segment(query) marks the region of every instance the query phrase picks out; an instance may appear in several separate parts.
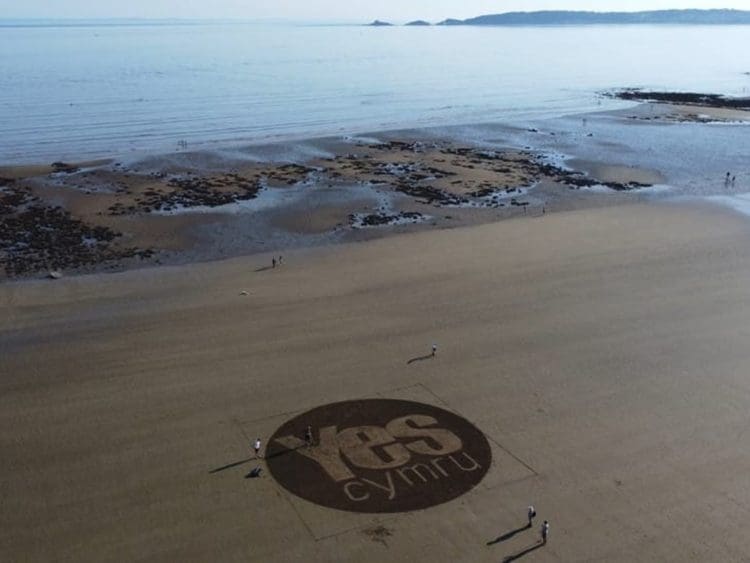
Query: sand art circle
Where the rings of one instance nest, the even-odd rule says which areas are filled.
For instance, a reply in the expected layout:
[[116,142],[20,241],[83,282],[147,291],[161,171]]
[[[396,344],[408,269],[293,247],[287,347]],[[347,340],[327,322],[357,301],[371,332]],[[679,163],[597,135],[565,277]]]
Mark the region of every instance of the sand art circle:
[[[318,505],[347,511],[365,513],[389,513],[425,509],[454,499],[466,493],[482,481],[492,462],[491,448],[484,434],[468,421],[452,412],[430,405],[410,401],[386,399],[369,399],[328,404],[306,412],[284,423],[269,440],[266,455],[268,470],[278,483],[293,494]],[[312,444],[307,442],[308,432],[312,437]]]

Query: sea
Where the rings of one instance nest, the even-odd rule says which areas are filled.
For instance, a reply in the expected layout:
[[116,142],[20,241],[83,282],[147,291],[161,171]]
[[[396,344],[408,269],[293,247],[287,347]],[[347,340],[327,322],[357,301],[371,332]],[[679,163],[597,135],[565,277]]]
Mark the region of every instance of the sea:
[[750,92],[750,27],[741,26],[383,27],[232,22],[122,21],[0,21],[0,164],[47,162],[175,151],[178,147],[199,149],[382,130],[470,124],[519,123],[629,106],[601,95],[613,89],[635,87],[742,95]]

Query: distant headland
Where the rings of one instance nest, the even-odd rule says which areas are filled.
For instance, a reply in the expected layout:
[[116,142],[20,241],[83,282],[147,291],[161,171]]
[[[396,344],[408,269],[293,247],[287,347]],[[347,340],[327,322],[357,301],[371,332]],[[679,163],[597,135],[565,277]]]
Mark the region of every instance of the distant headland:
[[[480,16],[463,20],[447,19],[435,24],[441,26],[480,25],[491,26],[536,25],[568,25],[639,24],[729,25],[750,24],[750,11],[726,9],[689,9],[687,10],[673,10],[626,12],[559,11],[512,12]],[[410,26],[430,25],[428,21],[418,20],[404,24]],[[376,19],[370,26],[388,26],[393,25]]]

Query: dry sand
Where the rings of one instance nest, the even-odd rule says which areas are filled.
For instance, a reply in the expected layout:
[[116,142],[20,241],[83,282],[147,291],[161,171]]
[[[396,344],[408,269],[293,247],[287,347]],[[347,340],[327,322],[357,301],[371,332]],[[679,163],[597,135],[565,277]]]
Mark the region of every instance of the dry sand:
[[[522,561],[749,561],[750,537],[744,529],[750,510],[750,298],[750,231],[742,218],[713,208],[636,205],[550,214],[460,229],[408,234],[370,242],[286,253],[284,268],[262,270],[271,256],[42,282],[11,283],[0,286],[0,499],[0,561],[500,561],[535,544],[536,530],[490,546],[489,541],[522,525],[529,501],[552,525],[550,544],[525,555]],[[248,458],[251,438],[268,436],[294,414],[329,402],[364,397],[404,398],[449,407],[475,423],[493,443],[494,466],[479,487],[449,503],[422,511],[384,516],[358,515],[321,508],[289,495],[265,472],[260,479],[244,479],[253,462],[211,473],[215,469]],[[433,340],[440,345],[437,359],[407,365],[407,360],[428,350]]]

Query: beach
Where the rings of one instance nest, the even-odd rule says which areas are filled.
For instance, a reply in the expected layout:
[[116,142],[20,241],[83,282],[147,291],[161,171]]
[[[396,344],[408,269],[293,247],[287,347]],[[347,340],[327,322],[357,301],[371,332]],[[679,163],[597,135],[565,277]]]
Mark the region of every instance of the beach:
[[[750,508],[745,429],[749,402],[746,281],[750,266],[747,177],[741,160],[748,111],[646,101],[634,107],[530,122],[384,131],[210,150],[179,149],[140,157],[0,166],[0,218],[3,224],[0,334],[1,558],[16,561],[222,560],[231,561],[433,560],[438,561],[744,561],[750,545],[735,529]],[[548,543],[539,543],[541,521],[552,524]],[[524,517],[530,503],[540,516],[529,527]]]
[[453,26],[296,25],[290,22],[143,20],[2,21],[0,25],[0,123],[0,561],[109,561],[396,562],[749,561],[750,543],[742,527],[750,511],[749,369],[750,175],[747,165],[750,72],[740,54],[747,41],[744,26],[657,25]]
[[[550,204],[592,206],[607,191],[607,203],[618,203],[617,193],[638,192],[664,180],[659,172],[624,166],[588,167],[590,171],[575,169],[553,161],[553,153],[515,146],[488,148],[423,131],[397,132],[362,138],[328,138],[308,140],[309,154],[292,160],[275,156],[292,150],[287,144],[253,148],[271,153],[261,160],[248,153],[233,158],[221,153],[191,152],[157,155],[125,164],[115,159],[82,163],[55,162],[50,165],[0,167],[0,200],[3,226],[15,236],[0,241],[0,258],[6,279],[40,276],[50,272],[71,274],[200,261],[261,252],[270,248],[284,249],[360,240],[423,228],[448,228],[520,216],[531,217],[545,213]],[[582,190],[589,195],[577,198],[573,193]]]
[[[268,268],[269,254],[213,262],[0,285],[2,316],[0,472],[3,476],[0,552],[11,561],[219,560],[282,561],[381,560],[498,561],[535,547],[541,518],[551,522],[550,542],[526,556],[536,561],[743,561],[750,550],[740,526],[749,508],[747,414],[750,401],[746,282],[750,269],[748,222],[738,214],[705,205],[656,203],[574,210],[460,228],[400,234],[382,239],[289,251],[282,267]],[[265,469],[265,460],[252,460],[252,440],[267,439],[283,422],[320,405],[362,398],[402,399],[444,408],[472,422],[492,443],[492,466],[479,484],[455,500],[423,510],[382,515],[353,513],[317,506],[286,491]],[[503,535],[524,526],[526,506],[532,502],[540,515],[534,528],[499,542]],[[407,363],[426,354],[433,342],[440,346],[434,359]],[[264,470],[258,479],[244,478],[255,465]]]

